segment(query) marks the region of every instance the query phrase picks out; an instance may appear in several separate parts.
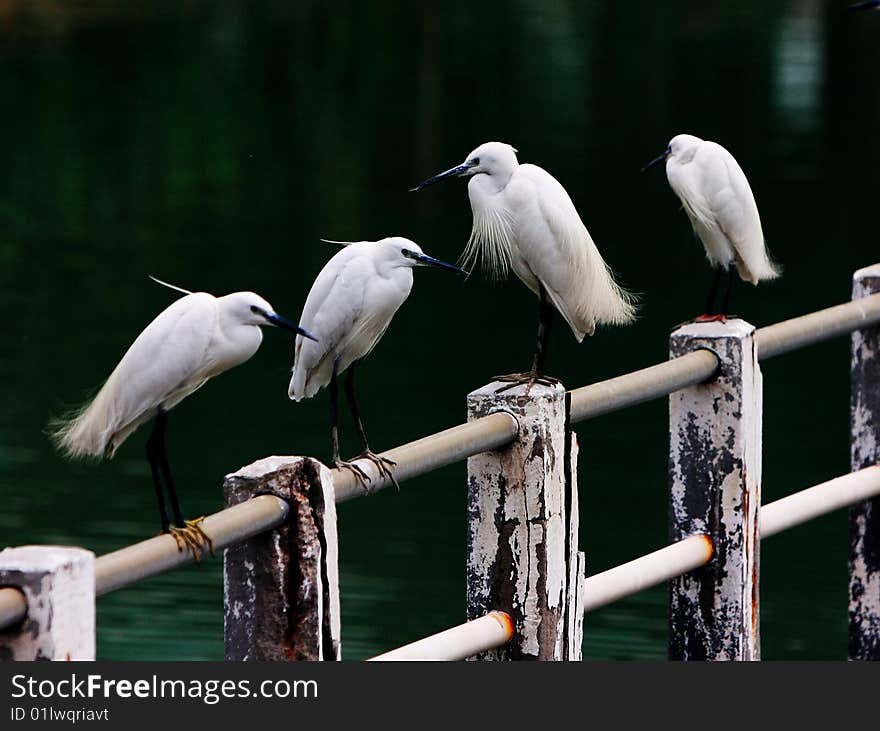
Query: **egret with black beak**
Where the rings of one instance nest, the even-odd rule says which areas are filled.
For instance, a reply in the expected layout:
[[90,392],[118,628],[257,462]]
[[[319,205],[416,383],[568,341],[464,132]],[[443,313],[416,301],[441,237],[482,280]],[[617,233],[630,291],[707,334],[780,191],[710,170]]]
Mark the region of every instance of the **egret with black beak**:
[[[462,269],[424,254],[416,242],[400,237],[392,237],[373,242],[331,242],[345,247],[331,258],[319,273],[307,297],[300,324],[315,334],[315,341],[300,336],[296,339],[293,371],[288,390],[289,397],[296,401],[312,397],[322,388],[329,385],[332,461],[336,467],[350,470],[366,490],[371,479],[354,461],[363,458],[373,463],[381,476],[386,476],[397,484],[391,469],[396,463],[373,452],[369,445],[354,392],[354,369],[373,349],[386,331],[394,314],[410,294],[413,284],[413,268],[424,266],[436,267],[467,275]],[[345,393],[363,450],[351,461],[341,460],[338,431],[338,376],[347,371]]]
[[634,298],[617,284],[582,221],[568,193],[554,177],[537,165],[517,163],[516,149],[505,143],[488,142],[473,150],[462,164],[425,180],[413,191],[452,177],[469,177],[468,191],[473,217],[472,231],[462,259],[464,267],[481,258],[485,270],[491,278],[503,279],[511,269],[540,300],[537,342],[531,370],[495,378],[508,384],[499,391],[523,384],[555,384],[559,381],[544,374],[545,353],[554,308],[562,314],[578,342],[593,334],[597,325],[630,323],[635,317]]
[[[727,320],[734,269],[743,281],[753,284],[778,277],[782,271],[771,259],[766,247],[757,205],[746,176],[733,156],[721,145],[684,133],[673,138],[664,152],[648,164],[643,171],[664,162],[669,185],[679,198],[691,222],[693,230],[704,246],[707,258],[716,271],[709,294],[705,314],[698,316],[697,321]],[[726,270],[729,277],[721,306],[715,304],[722,275]]]
[[[162,312],[140,333],[94,398],[69,417],[55,420],[50,425],[50,434],[61,451],[69,457],[112,458],[119,447],[140,425],[152,419],[154,423],[146,448],[157,499],[162,532],[171,534],[182,551],[185,545],[198,560],[206,544],[213,553],[213,545],[198,524],[204,519],[184,520],[166,453],[165,435],[169,412],[185,398],[200,388],[211,378],[250,359],[257,352],[262,340],[261,326],[273,325],[311,339],[311,334],[278,315],[265,299],[251,292],[238,292],[220,297],[203,292],[194,293],[154,280],[185,294]],[[170,503],[173,521],[169,517],[165,501],[165,492]]]

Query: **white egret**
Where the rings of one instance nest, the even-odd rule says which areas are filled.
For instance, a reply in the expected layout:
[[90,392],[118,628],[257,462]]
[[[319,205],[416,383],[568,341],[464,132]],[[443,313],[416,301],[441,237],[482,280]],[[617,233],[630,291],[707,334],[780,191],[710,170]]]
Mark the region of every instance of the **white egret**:
[[332,242],[345,246],[332,257],[319,273],[306,299],[300,324],[316,335],[317,340],[309,341],[302,337],[296,338],[293,371],[288,390],[289,397],[296,401],[312,397],[323,387],[329,385],[332,459],[336,467],[349,469],[366,488],[370,478],[358,466],[340,458],[338,431],[338,400],[337,377],[347,370],[345,393],[363,450],[355,459],[367,459],[375,464],[381,475],[386,475],[397,484],[390,470],[396,463],[373,453],[369,446],[354,393],[354,368],[373,349],[385,332],[394,314],[410,294],[413,283],[413,267],[434,266],[467,275],[460,268],[425,255],[417,244],[405,238],[391,237],[375,242]]
[[517,163],[516,149],[505,143],[489,142],[478,147],[467,156],[464,163],[423,181],[413,191],[451,177],[470,177],[468,191],[473,217],[472,231],[462,258],[465,267],[481,257],[484,269],[492,278],[504,278],[511,268],[523,283],[538,296],[540,302],[537,344],[531,370],[496,378],[508,383],[502,390],[524,383],[552,384],[558,381],[544,375],[544,359],[554,308],[561,313],[579,343],[600,324],[625,324],[633,321],[635,313],[634,298],[617,284],[589,234],[567,192],[555,178],[537,165]]
[[[196,558],[201,557],[203,542],[213,551],[210,541],[198,525],[202,519],[184,521],[166,454],[165,435],[169,411],[213,377],[250,359],[258,349],[262,339],[261,325],[272,324],[306,337],[314,337],[277,314],[266,300],[251,292],[236,292],[219,298],[204,292],[195,293],[154,280],[185,294],[164,310],[140,333],[94,398],[69,417],[55,420],[50,425],[50,434],[60,450],[68,457],[112,458],[119,446],[142,424],[154,418],[154,425],[146,446],[159,509],[162,531],[174,537],[181,551],[186,545]],[[169,519],[162,488],[167,494],[173,513],[173,524]]]
[[[646,166],[643,171],[664,161],[669,184],[681,201],[695,233],[704,246],[708,260],[716,272],[710,291],[705,314],[698,317],[697,321],[726,320],[735,269],[742,280],[753,284],[779,276],[782,270],[770,259],[765,243],[758,209],[748,180],[734,157],[721,145],[685,133],[673,137],[665,151]],[[715,300],[723,271],[728,271],[728,282],[721,309],[716,311]]]

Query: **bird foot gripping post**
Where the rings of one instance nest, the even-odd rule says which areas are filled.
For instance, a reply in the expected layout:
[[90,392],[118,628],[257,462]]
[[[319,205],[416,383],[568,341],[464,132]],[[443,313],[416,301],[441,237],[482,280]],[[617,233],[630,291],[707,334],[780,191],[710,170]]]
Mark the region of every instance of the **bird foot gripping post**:
[[512,444],[496,451],[484,452],[468,459],[468,522],[467,593],[468,619],[475,619],[497,609],[512,617],[516,634],[504,647],[478,655],[480,660],[579,660],[581,656],[585,554],[578,552],[578,511],[576,469],[577,441],[569,426],[569,398],[562,386],[531,385],[500,391],[497,381],[468,395],[468,416],[469,422],[497,411],[509,412],[519,423],[518,435]]
[[335,498],[330,470],[317,460],[297,457],[267,457],[227,476],[224,485],[227,506],[237,505],[258,495],[269,494],[285,500],[290,506],[289,519],[276,529],[226,549],[224,563],[225,648],[227,660],[276,661],[341,659],[337,537]]
[[713,559],[705,566],[673,580],[670,585],[669,634],[669,657],[675,660],[760,660],[758,598],[759,558],[758,513],[761,496],[761,446],[762,380],[754,338],[755,327],[739,319],[726,322],[684,324],[670,336],[670,357],[678,357],[700,349],[711,350],[719,359],[720,369],[715,379],[670,394],[670,471],[671,493],[670,532],[673,543],[694,534],[705,534],[713,541]]

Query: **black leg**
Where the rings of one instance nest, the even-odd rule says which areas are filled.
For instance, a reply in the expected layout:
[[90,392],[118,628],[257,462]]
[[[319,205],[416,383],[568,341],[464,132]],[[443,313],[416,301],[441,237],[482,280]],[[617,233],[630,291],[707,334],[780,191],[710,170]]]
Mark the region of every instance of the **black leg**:
[[370,460],[377,468],[381,476],[387,477],[399,490],[399,485],[390,468],[397,465],[394,461],[376,454],[370,449],[355,395],[354,382],[354,373],[357,362],[353,362],[346,373],[345,390],[346,397],[353,420],[356,426],[362,447],[362,451],[358,458],[364,458]]
[[361,443],[362,449],[366,452],[370,451],[367,438],[360,414],[355,395],[354,388],[354,374],[357,361],[355,361],[349,368],[346,375],[345,386],[345,391],[346,397]]
[[533,363],[532,372],[540,377],[543,373],[546,351],[550,332],[553,320],[554,309],[547,296],[543,285],[539,285],[539,319],[536,349],[534,356]]
[[160,517],[162,533],[168,532],[170,524],[165,504],[163,492],[163,482],[159,456],[158,453],[158,444],[164,437],[164,425],[160,425],[160,421],[158,417],[154,422],[153,428],[146,444],[146,451],[152,474]]
[[554,386],[559,383],[558,379],[544,375],[544,365],[548,341],[554,314],[554,307],[547,296],[543,285],[539,284],[539,317],[536,346],[531,370],[524,373],[518,373],[502,376],[495,376],[495,380],[508,384],[495,390],[497,394],[523,384],[527,385],[526,395],[528,394],[533,384],[538,383],[542,385]]
[[156,418],[156,428],[158,432],[157,451],[158,462],[162,473],[165,486],[174,517],[174,524],[178,527],[185,528],[185,522],[183,517],[167,457],[165,435],[168,418],[167,412],[160,410]]
[[723,269],[719,267],[715,271],[713,282],[711,286],[707,302],[705,313],[709,315],[715,315],[715,301],[720,283],[721,277],[723,273]]
[[723,303],[723,307],[720,314],[727,316],[730,311],[729,309],[734,280],[734,267],[730,266],[728,269],[728,280]]
[[[329,386],[331,427],[331,446],[333,463],[337,468],[347,469],[353,473],[360,484],[369,492],[370,477],[357,465],[341,459],[340,454],[338,430],[338,357],[334,362],[333,369]],[[359,432],[362,433],[362,427],[359,423]],[[348,380],[345,387],[348,391]]]
[[339,447],[338,424],[338,391],[337,380],[338,358],[334,360],[332,373],[330,383],[328,389],[330,401],[331,441],[332,458],[335,464],[341,461]]
[[[156,417],[153,431],[148,442],[148,453],[155,478],[159,475],[167,493],[174,518],[174,524],[170,526],[164,503],[160,499],[160,512],[163,524],[163,533],[171,533],[178,545],[178,550],[188,549],[197,561],[203,556],[205,544],[211,554],[214,554],[213,541],[200,527],[203,518],[186,521],[183,517],[167,457],[165,436],[168,418],[168,413],[160,409]],[[159,490],[157,481],[157,495]]]

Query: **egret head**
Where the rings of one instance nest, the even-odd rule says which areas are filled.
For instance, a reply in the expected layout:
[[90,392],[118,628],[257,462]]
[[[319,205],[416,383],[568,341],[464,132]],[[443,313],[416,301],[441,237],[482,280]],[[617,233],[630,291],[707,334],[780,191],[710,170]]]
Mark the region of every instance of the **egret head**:
[[389,237],[377,243],[383,247],[385,251],[391,266],[399,266],[412,268],[422,266],[430,266],[449,270],[467,277],[469,273],[458,267],[425,254],[417,243],[402,237]]
[[479,174],[484,174],[499,178],[504,185],[518,165],[516,154],[517,150],[508,144],[499,142],[488,142],[481,145],[471,152],[462,164],[427,179],[411,190],[416,191],[447,178],[454,177],[469,177]]
[[219,299],[223,312],[239,325],[262,326],[267,325],[273,325],[313,340],[318,340],[312,334],[276,313],[270,304],[260,296],[252,292],[236,292]]
[[663,153],[649,162],[642,170],[642,173],[654,166],[669,159],[673,159],[680,164],[686,164],[692,159],[703,140],[695,136],[687,134],[679,134],[672,139]]

